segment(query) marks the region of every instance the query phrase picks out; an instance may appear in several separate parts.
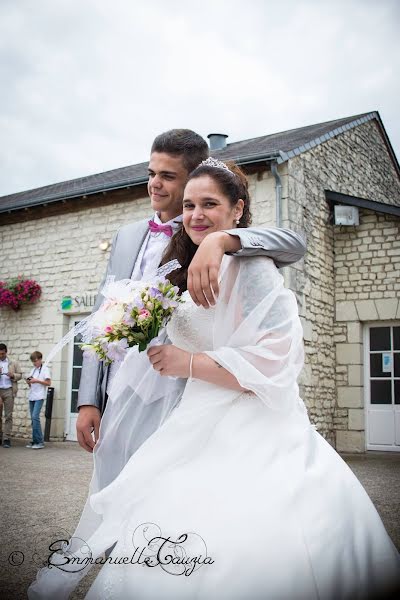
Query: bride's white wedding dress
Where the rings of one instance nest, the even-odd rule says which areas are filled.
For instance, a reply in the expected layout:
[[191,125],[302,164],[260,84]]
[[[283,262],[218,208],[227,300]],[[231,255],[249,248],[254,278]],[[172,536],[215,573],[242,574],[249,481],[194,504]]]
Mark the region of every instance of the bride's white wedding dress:
[[[191,352],[204,351],[236,375],[243,387],[252,391],[241,393],[200,381],[189,381],[180,403],[160,428],[139,448],[113,483],[91,497],[92,508],[103,520],[81,553],[89,551],[94,558],[117,542],[87,595],[86,600],[162,600],[267,600],[350,600],[383,597],[387,584],[394,585],[399,576],[400,558],[367,494],[350,469],[326,441],[311,426],[304,403],[299,396],[296,380],[303,363],[302,334],[294,295],[283,287],[283,279],[269,259],[225,260],[225,277],[217,307],[207,310],[195,306],[187,293],[167,329],[173,344]],[[30,598],[67,598],[74,575],[54,568],[43,572],[31,587]]]

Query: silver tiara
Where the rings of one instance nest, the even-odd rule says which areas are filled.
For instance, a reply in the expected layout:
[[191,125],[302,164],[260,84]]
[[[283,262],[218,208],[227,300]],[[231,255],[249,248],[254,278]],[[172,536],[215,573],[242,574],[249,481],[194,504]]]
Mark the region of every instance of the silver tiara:
[[201,162],[199,166],[207,166],[215,168],[219,168],[225,170],[233,175],[234,173],[229,169],[225,163],[219,160],[212,157],[210,157],[205,160]]

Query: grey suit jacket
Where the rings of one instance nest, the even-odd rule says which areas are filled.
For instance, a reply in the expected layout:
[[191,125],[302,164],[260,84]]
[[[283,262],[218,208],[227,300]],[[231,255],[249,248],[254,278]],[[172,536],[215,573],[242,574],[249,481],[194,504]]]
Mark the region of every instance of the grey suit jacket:
[[[240,256],[265,255],[273,259],[278,268],[294,263],[302,258],[306,249],[305,243],[300,235],[288,229],[270,228],[263,229],[259,228],[240,229],[227,230],[227,232],[240,238],[242,247],[235,255]],[[108,276],[114,276],[116,281],[123,279],[130,278],[139,252],[148,230],[148,219],[128,224],[119,229],[114,238],[107,269],[100,287],[101,291]],[[84,356],[82,366],[81,379],[78,396],[78,408],[83,405],[93,405],[102,410],[104,409],[108,370],[101,362]],[[97,310],[102,302],[103,298],[99,292],[93,311]]]

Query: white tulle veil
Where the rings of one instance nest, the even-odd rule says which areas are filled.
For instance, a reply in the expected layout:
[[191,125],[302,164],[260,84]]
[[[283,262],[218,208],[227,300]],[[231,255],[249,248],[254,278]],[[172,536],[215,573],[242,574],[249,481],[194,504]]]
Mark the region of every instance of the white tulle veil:
[[[236,376],[242,387],[254,393],[278,419],[286,417],[301,401],[298,394],[297,378],[303,366],[303,337],[295,295],[284,287],[283,278],[271,259],[263,257],[247,257],[239,258],[225,256],[220,273],[220,291],[213,322],[213,349],[205,353]],[[123,516],[129,508],[126,503],[134,503],[135,496],[148,486],[159,470],[180,461],[186,450],[178,437],[165,456],[152,456],[152,468],[141,469],[141,459],[148,449],[151,453],[151,439],[145,445],[149,418],[156,437],[162,435],[163,425],[171,421],[168,417],[179,403],[185,388],[186,380],[161,377],[149,364],[146,353],[131,349],[113,382],[100,430],[100,440],[94,452],[94,472],[87,501],[69,550],[80,553],[79,540],[85,540],[89,545],[94,556],[106,551],[116,540]],[[40,577],[45,578],[48,589],[57,589],[57,579],[64,578],[64,590],[72,589],[83,574],[57,574],[57,568],[43,572],[32,589],[30,599],[47,597],[34,595],[34,589],[43,588]],[[189,443],[196,447],[201,447],[203,437],[209,435],[198,421],[193,421],[193,431],[189,433]],[[129,465],[137,468],[138,476],[130,485],[124,480],[124,467],[129,459]],[[223,401],[233,401],[241,393],[233,391]],[[207,427],[212,427],[212,419],[208,419]],[[161,343],[169,343],[164,337]]]

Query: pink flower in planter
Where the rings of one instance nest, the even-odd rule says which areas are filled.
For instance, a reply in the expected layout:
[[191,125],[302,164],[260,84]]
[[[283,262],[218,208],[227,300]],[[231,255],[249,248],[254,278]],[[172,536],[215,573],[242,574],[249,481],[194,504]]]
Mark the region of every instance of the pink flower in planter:
[[8,282],[0,281],[0,306],[9,306],[15,310],[19,310],[21,303],[33,303],[41,296],[41,287],[33,280],[23,280],[21,275],[17,278],[13,279]]

